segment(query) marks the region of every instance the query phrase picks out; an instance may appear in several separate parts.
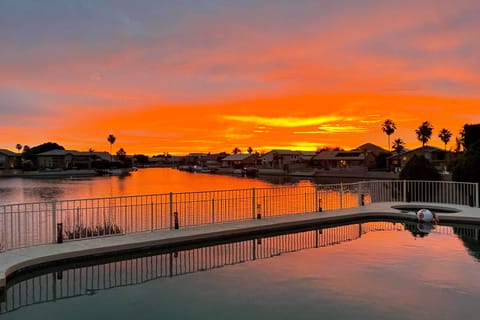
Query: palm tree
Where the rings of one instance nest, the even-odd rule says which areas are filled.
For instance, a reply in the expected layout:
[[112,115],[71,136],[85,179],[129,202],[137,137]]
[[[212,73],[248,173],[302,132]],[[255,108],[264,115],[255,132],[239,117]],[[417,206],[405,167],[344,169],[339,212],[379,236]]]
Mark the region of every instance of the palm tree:
[[112,161],[112,147],[116,140],[116,138],[113,134],[109,134],[108,138],[107,136],[107,140],[110,144],[110,153],[111,163]]
[[433,127],[430,122],[426,121],[425,121],[414,131],[417,135],[417,139],[422,142],[422,149],[426,144],[430,139],[433,131]]
[[455,140],[456,145],[455,146],[455,150],[454,148],[455,153],[459,153],[462,149],[463,145],[463,139],[460,137],[456,137]]
[[241,152],[241,150],[237,147],[236,147],[233,149],[233,153],[236,154],[242,153]]
[[392,146],[393,150],[398,154],[402,152],[405,148],[405,142],[400,138],[396,139],[395,139]]
[[382,125],[382,131],[387,135],[388,139],[388,143],[389,153],[390,151],[390,135],[391,135],[395,132],[396,128],[396,124],[391,120],[390,119],[386,119]]
[[446,155],[446,148],[449,141],[452,136],[452,134],[448,129],[444,128],[440,131],[440,132],[438,136],[444,144],[444,149]]
[[248,154],[252,154],[253,150],[253,149],[250,145],[247,150]]
[[456,139],[457,147],[459,150],[460,152],[460,149],[463,149],[463,151],[466,151],[465,144],[465,127],[460,130],[460,137],[457,137]]
[[16,148],[20,154],[20,152],[21,148],[22,150],[22,145],[21,144],[17,144],[16,147]]

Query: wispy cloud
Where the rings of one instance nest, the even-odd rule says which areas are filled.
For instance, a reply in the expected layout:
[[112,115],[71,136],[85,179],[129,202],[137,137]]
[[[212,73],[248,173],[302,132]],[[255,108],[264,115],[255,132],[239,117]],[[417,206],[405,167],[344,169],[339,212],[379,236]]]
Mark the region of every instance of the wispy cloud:
[[290,128],[301,127],[314,126],[332,122],[344,120],[342,116],[329,115],[314,117],[306,117],[302,118],[298,117],[272,117],[250,116],[245,116],[225,115],[220,118],[232,121],[236,121],[245,123],[258,124],[265,125],[271,127],[281,127]]

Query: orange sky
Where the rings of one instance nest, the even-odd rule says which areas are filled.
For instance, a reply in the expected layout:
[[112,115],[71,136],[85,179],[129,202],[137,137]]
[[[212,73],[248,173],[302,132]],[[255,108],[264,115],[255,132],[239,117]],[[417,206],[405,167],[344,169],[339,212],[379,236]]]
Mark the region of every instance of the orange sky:
[[16,143],[33,146],[49,141],[56,142],[68,149],[87,150],[110,150],[106,137],[112,132],[117,138],[113,151],[123,147],[129,154],[141,153],[145,154],[232,151],[236,146],[245,151],[249,146],[258,151],[282,148],[312,151],[324,146],[338,146],[348,149],[370,141],[387,149],[387,138],[380,129],[382,121],[388,118],[397,123],[397,129],[391,139],[402,138],[408,148],[419,147],[414,131],[426,119],[435,127],[430,145],[443,146],[437,136],[441,128],[448,128],[456,137],[464,123],[480,123],[480,42],[476,39],[480,31],[480,4],[475,1],[412,1],[393,2],[371,0],[309,1],[218,1],[207,0],[151,3],[147,1],[119,2],[38,3],[19,0],[0,2],[0,148],[15,150]]

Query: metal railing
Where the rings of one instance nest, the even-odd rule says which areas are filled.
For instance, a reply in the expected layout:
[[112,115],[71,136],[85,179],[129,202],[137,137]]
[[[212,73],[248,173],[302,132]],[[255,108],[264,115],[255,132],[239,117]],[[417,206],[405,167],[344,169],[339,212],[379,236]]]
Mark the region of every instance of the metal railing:
[[275,216],[319,212],[356,207],[378,202],[424,202],[479,206],[478,183],[443,182],[433,181],[393,181],[371,181],[343,184],[300,186],[286,186],[271,188],[260,188],[131,196],[70,200],[4,205],[0,205],[0,251],[51,243],[149,231],[171,229],[182,227],[256,219],[261,219]]

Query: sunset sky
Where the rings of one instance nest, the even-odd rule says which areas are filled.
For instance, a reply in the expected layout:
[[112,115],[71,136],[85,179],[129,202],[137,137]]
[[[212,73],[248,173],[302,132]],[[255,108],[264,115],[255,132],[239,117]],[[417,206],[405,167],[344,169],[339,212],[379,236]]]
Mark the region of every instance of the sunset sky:
[[455,134],[448,147],[453,147],[455,139],[464,123],[480,123],[480,1],[474,0],[261,0],[177,0],[173,1],[153,0],[43,0],[0,0],[0,147],[14,151],[16,143],[33,146],[49,141],[57,142],[67,149],[109,151],[108,134],[116,135],[115,151],[122,147],[130,154],[141,153],[145,154],[232,151],[236,146],[245,152],[249,146],[258,151],[277,149],[314,150],[323,146],[353,148],[369,141],[388,149],[386,136],[381,130],[381,122],[391,118],[398,126],[391,139],[402,138],[410,149],[421,146],[413,131],[426,119],[434,125],[434,133],[429,144],[444,147],[437,135],[443,127]]

